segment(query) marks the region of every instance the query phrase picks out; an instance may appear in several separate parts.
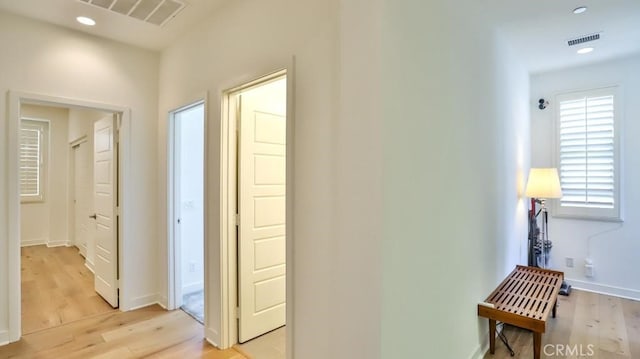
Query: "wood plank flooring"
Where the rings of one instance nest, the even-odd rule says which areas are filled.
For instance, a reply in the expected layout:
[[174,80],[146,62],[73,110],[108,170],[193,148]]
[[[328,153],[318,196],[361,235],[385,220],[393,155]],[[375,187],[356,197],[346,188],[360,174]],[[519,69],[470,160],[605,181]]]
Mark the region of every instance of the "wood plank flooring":
[[[579,358],[584,357],[604,359],[635,359],[640,358],[640,302],[582,291],[574,290],[569,297],[559,296],[559,305],[556,319],[550,318],[547,323],[547,330],[542,339],[542,358]],[[516,354],[514,358],[533,358],[532,334],[528,331],[507,325],[505,333]],[[484,359],[503,359],[512,358],[502,341],[496,340],[496,355],[486,354]]]
[[40,330],[57,326],[90,316],[115,310],[94,291],[94,275],[84,264],[84,259],[79,254],[76,247],[59,247],[49,248],[42,245],[21,248],[22,317],[22,333],[27,334]]
[[[114,310],[96,294],[93,288],[93,275],[85,267],[75,248],[35,246],[22,248],[22,288],[23,332],[27,333],[19,342],[0,347],[0,359],[21,358],[47,359],[68,358],[72,359],[99,358],[164,358],[247,359],[233,348],[222,352],[205,342],[202,325],[180,310],[169,312],[155,306],[125,313]],[[547,331],[543,337],[543,349],[549,344],[555,345],[542,351],[542,358],[580,358],[580,353],[567,353],[567,348],[588,354],[593,350],[591,358],[610,359],[640,359],[640,302],[575,290],[570,297],[559,297],[558,318],[549,320]],[[508,326],[504,331],[516,353],[515,358],[533,358],[531,332]],[[506,359],[511,357],[503,344],[497,340],[495,356],[487,353],[486,359]],[[564,353],[559,353],[557,348],[564,348]]]
[[73,247],[48,248],[44,246],[22,247],[22,314],[23,336],[19,342],[0,347],[0,359],[18,358],[41,359],[75,358],[79,359],[92,358],[164,358],[247,359],[232,348],[222,352],[204,341],[204,330],[202,325],[180,310],[169,312],[156,305],[138,310],[124,313],[113,309],[95,293],[93,275],[84,265],[84,260]]
[[238,352],[231,349],[222,352],[204,341],[203,326],[181,310],[167,311],[155,305],[150,307],[128,312],[113,311],[40,331],[23,336],[20,342],[0,347],[0,358],[7,359],[21,358],[38,359],[76,359],[97,358],[104,359],[115,358],[119,359],[132,358],[174,358],[187,359],[192,358],[215,359],[247,359]]

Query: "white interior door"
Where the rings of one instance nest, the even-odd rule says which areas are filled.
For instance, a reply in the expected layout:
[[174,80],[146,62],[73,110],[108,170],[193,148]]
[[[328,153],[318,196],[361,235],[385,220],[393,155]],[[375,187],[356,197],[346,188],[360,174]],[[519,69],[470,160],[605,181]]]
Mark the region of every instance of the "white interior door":
[[286,78],[277,81],[265,84],[242,93],[240,99],[239,190],[239,299],[240,308],[239,333],[239,341],[242,343],[286,324],[286,244],[285,237],[286,119]]
[[94,123],[94,189],[95,231],[95,290],[110,304],[114,307],[118,307],[117,258],[118,247],[117,242],[117,218],[116,214],[117,198],[117,176],[115,139],[115,116],[110,115]]
[[83,142],[74,147],[74,195],[75,221],[75,243],[83,257],[87,258],[87,246],[88,240],[92,235],[92,229],[94,226],[90,217],[93,213],[91,202],[93,198],[92,190],[93,182],[92,169],[93,163],[88,142]]

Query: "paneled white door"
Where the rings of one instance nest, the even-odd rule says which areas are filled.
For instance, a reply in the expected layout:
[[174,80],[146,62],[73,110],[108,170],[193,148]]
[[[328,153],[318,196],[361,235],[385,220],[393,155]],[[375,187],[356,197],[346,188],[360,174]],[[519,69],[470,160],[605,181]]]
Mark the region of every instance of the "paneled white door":
[[240,306],[239,321],[239,341],[243,343],[267,332],[285,325],[286,317],[286,253],[285,236],[286,120],[286,79],[282,78],[241,93],[240,98],[239,191],[239,302]]
[[94,181],[95,239],[95,289],[113,308],[118,307],[118,288],[117,267],[118,263],[117,222],[116,210],[117,202],[117,169],[116,165],[117,155],[115,144],[115,115],[110,115],[94,123]]

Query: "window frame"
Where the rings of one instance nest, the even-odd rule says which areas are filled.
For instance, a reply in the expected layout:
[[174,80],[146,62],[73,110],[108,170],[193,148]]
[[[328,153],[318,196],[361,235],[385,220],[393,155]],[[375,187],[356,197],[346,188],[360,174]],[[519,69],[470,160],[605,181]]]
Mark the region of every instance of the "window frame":
[[622,105],[622,91],[619,85],[610,85],[612,86],[599,87],[573,91],[560,93],[555,96],[556,103],[553,126],[554,145],[553,160],[555,166],[561,175],[560,160],[560,103],[564,101],[577,99],[583,97],[613,96],[613,107],[614,111],[613,122],[614,131],[613,142],[613,175],[614,197],[613,195],[614,204],[613,208],[594,208],[588,207],[566,206],[561,206],[561,199],[553,200],[553,215],[557,217],[587,220],[617,222],[623,222],[622,182],[621,177],[622,173],[621,162],[621,142],[622,112],[624,107]]
[[[20,136],[22,136],[23,122],[29,122],[35,127],[39,127],[40,135],[41,137],[39,146],[40,156],[39,160],[40,164],[38,180],[39,194],[37,195],[26,195],[22,193],[21,180],[19,182],[20,203],[42,203],[46,201],[46,195],[48,191],[48,166],[50,147],[49,148],[50,138],[50,126],[51,124],[49,120],[24,116],[20,118],[19,129]],[[19,138],[19,157],[18,161],[20,161],[22,154],[22,145],[21,138]]]

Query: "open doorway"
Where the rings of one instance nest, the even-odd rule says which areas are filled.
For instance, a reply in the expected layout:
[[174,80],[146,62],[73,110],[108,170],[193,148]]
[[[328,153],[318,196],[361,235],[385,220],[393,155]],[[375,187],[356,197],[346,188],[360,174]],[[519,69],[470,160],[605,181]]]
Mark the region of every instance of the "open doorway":
[[279,72],[232,90],[225,95],[228,113],[227,152],[226,172],[228,179],[227,212],[233,220],[233,229],[228,229],[229,243],[236,243],[235,250],[236,258],[229,258],[229,263],[235,263],[230,272],[236,283],[236,291],[231,287],[229,296],[237,305],[235,316],[238,321],[233,321],[229,327],[232,341],[239,344],[237,348],[253,357],[285,358],[286,338],[284,327],[286,323],[287,274],[286,270],[287,246],[286,230],[287,174],[287,80],[285,72]]
[[[95,262],[93,287],[112,308],[117,307],[123,310],[131,310],[131,298],[126,286],[127,278],[124,271],[123,261],[128,241],[132,221],[127,220],[132,213],[129,199],[130,189],[130,182],[126,181],[129,170],[131,156],[130,142],[131,112],[129,108],[101,103],[24,92],[10,91],[8,101],[8,149],[8,172],[13,175],[8,177],[9,208],[8,215],[8,273],[9,299],[9,342],[17,342],[22,335],[24,304],[27,299],[22,292],[22,277],[24,260],[21,255],[22,241],[21,181],[20,177],[21,129],[21,120],[23,116],[23,106],[29,105],[42,106],[59,109],[76,110],[93,110],[110,115],[99,124],[95,122],[92,130],[98,144],[92,149],[100,155],[93,157],[99,168],[94,171],[98,176],[100,187],[95,191],[99,198],[94,213],[96,217],[96,227],[100,227],[96,239],[96,257],[102,257]],[[58,245],[60,249],[72,249],[71,240],[76,241],[68,231],[75,226],[69,223],[70,219],[66,223],[66,230],[63,235],[50,238],[43,244]],[[64,187],[61,191],[51,190],[49,195],[62,195],[62,201],[67,201],[67,216],[71,218],[70,189]],[[64,277],[47,282],[44,287],[64,282]],[[67,137],[63,144],[70,158],[71,149]],[[65,221],[56,219],[54,225],[58,227],[64,227]],[[69,177],[69,163],[63,167]],[[46,298],[38,290],[38,297]],[[69,136],[68,132],[62,131],[63,136]],[[66,297],[70,291],[63,291]]]
[[19,195],[21,286],[22,309],[21,321],[22,335],[110,311],[118,307],[117,271],[118,261],[118,220],[117,216],[118,178],[117,122],[119,117],[116,113],[74,108],[61,104],[34,104],[24,103],[20,105],[19,122]]
[[204,121],[205,106],[204,102],[200,101],[172,112],[170,116],[170,145],[171,151],[170,162],[171,204],[170,212],[172,227],[171,231],[174,257],[174,295],[175,307],[179,307],[198,321],[204,324],[205,314],[204,268]]

